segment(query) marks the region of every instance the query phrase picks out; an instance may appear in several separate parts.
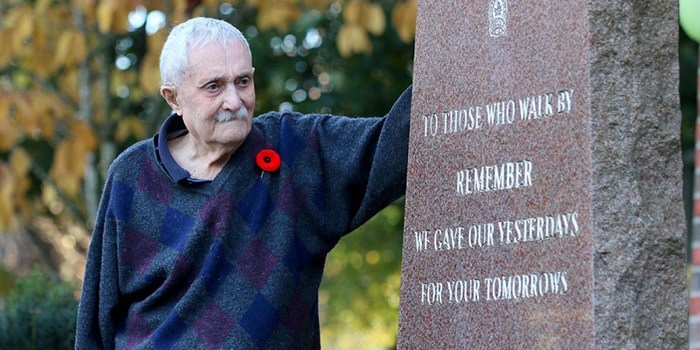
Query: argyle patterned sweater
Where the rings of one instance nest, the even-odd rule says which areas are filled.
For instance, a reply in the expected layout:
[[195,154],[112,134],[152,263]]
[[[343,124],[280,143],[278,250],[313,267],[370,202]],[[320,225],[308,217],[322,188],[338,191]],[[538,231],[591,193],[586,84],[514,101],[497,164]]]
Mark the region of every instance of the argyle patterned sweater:
[[[212,182],[190,187],[172,181],[159,163],[152,140],[141,141],[120,154],[110,167],[99,209],[90,247],[78,315],[76,349],[311,349],[320,347],[317,295],[326,255],[341,237],[360,225],[404,193],[411,94],[408,88],[384,118],[354,118],[274,112],[255,117],[250,135]],[[264,172],[255,164],[256,153],[267,148],[275,149],[282,159],[281,167],[276,172]]]

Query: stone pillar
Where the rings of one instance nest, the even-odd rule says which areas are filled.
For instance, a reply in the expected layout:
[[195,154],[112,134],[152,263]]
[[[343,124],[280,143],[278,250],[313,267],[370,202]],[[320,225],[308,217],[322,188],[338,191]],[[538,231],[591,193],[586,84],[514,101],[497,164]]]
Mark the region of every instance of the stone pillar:
[[602,0],[541,2],[486,0],[470,2],[419,1],[414,72],[414,88],[406,205],[398,347],[407,349],[444,348],[497,349],[505,348],[624,349],[630,348],[677,349],[688,345],[685,250],[679,129],[677,40],[677,3],[661,0],[616,3]]

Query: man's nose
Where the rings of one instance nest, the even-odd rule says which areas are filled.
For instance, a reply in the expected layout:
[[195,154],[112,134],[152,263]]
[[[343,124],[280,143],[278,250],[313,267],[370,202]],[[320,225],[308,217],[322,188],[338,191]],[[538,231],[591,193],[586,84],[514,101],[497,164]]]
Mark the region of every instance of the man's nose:
[[243,104],[239,92],[233,84],[229,84],[231,85],[227,85],[224,94],[222,106],[224,110],[229,110],[234,112],[238,110]]

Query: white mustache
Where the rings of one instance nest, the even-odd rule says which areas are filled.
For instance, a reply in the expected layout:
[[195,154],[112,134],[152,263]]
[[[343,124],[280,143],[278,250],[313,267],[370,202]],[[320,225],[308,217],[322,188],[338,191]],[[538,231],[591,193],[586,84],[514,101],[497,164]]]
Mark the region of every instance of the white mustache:
[[227,122],[233,120],[244,120],[248,118],[248,111],[245,106],[241,106],[236,112],[222,111],[216,114],[215,119],[218,122]]

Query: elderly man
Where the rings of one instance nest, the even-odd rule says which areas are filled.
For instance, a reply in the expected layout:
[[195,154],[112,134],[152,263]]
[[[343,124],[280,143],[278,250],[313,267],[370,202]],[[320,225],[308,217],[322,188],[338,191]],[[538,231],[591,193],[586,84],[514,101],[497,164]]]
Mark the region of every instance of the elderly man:
[[318,293],[326,254],[344,236],[404,193],[411,89],[400,97],[390,112],[383,118],[355,118],[275,112],[253,118],[255,101],[253,60],[246,40],[236,28],[221,20],[195,18],[174,27],[161,53],[162,95],[174,111],[163,123],[157,135],[132,146],[115,159],[108,174],[89,251],[77,327],[76,349],[116,348],[179,349],[319,348]]

